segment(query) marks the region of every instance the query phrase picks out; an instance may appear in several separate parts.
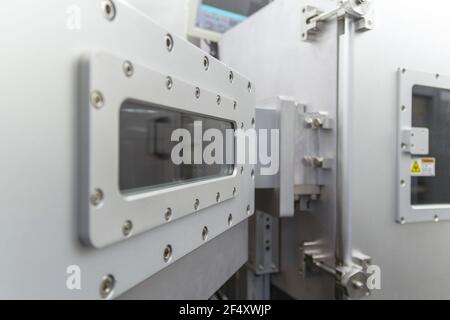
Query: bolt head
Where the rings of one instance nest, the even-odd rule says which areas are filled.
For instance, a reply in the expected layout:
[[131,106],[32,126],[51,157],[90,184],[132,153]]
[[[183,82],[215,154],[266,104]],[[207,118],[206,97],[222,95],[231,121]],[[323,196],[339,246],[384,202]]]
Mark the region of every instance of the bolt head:
[[95,206],[99,206],[103,201],[104,197],[103,191],[100,189],[95,189],[93,193],[91,194],[90,199],[91,204]]
[[112,275],[108,275],[104,277],[100,285],[100,296],[104,299],[110,297],[113,292],[115,284],[115,279]]
[[200,203],[199,199],[196,199],[194,202],[194,209],[197,210],[198,210]]
[[167,263],[171,260],[173,252],[172,246],[169,243],[169,246],[168,244],[164,250],[163,255],[163,259],[165,263]]
[[131,234],[133,227],[133,225],[131,221],[129,220],[127,220],[124,224],[122,228],[123,234],[123,235],[127,237],[128,236]]
[[99,91],[96,90],[91,93],[90,102],[92,106],[98,109],[99,109],[103,108],[104,104],[104,99],[103,94]]
[[169,90],[171,90],[173,86],[173,81],[171,77],[169,75],[166,79],[166,88]]
[[114,19],[116,15],[116,9],[114,4],[112,0],[102,0],[101,3],[101,7],[105,18],[110,21],[114,20]]
[[124,74],[128,77],[131,77],[134,73],[134,68],[133,64],[129,61],[125,61],[123,64],[123,70]]

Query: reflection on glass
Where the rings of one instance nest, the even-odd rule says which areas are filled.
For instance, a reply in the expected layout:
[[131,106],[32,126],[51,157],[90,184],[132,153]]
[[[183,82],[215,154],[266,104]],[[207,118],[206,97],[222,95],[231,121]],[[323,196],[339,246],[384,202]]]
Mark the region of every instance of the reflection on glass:
[[[203,150],[212,142],[194,139],[194,122],[201,121],[202,129],[202,135],[206,130],[214,128],[219,130],[224,138],[223,155],[225,155],[227,144],[225,140],[227,136],[225,131],[234,127],[231,122],[179,111],[171,110],[163,107],[132,101],[125,101],[122,106],[120,112],[119,181],[119,189],[124,192],[171,186],[178,184],[190,182],[201,179],[231,175],[234,170],[234,160],[227,164],[206,164],[202,156],[202,164],[193,164],[193,161],[189,163],[175,164],[171,158],[172,150],[180,141],[171,141],[171,137],[174,130],[182,128],[188,130],[192,138],[190,146],[193,159],[194,152],[194,143],[201,144]],[[234,137],[230,143],[234,151]]]
[[436,158],[436,177],[421,177],[415,176],[411,177],[411,205],[450,204],[450,90],[421,86],[413,86],[413,92],[412,115],[412,127],[421,127],[429,129],[429,148],[430,152],[428,156]]

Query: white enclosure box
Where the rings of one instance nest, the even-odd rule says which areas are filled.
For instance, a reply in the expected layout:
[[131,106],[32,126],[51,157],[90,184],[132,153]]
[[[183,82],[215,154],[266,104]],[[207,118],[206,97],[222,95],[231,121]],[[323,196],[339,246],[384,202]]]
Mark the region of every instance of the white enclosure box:
[[171,156],[171,134],[175,128],[195,129],[197,119],[213,128],[251,128],[254,116],[254,86],[248,79],[184,40],[158,26],[140,10],[121,0],[83,0],[73,1],[49,0],[44,3],[29,0],[3,3],[0,17],[5,32],[2,40],[0,85],[3,89],[0,98],[0,147],[4,156],[0,161],[1,167],[6,169],[0,187],[0,221],[4,229],[0,237],[2,256],[0,298],[115,298],[147,279],[148,287],[138,287],[129,298],[208,298],[247,260],[247,219],[254,211],[254,180],[251,174],[253,166],[246,164],[219,165],[210,168],[205,165],[174,165]]

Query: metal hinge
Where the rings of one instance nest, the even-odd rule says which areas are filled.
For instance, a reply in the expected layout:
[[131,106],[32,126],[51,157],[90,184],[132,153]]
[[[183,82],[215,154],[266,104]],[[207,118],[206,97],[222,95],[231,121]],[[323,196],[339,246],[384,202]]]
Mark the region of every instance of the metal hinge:
[[371,264],[371,257],[356,251],[353,252],[353,257],[351,265],[341,266],[334,266],[334,254],[328,254],[323,250],[324,246],[319,240],[315,242],[304,242],[300,247],[300,255],[302,260],[300,274],[306,277],[323,273],[327,274],[335,279],[337,285],[344,293],[348,297],[352,299],[358,299],[369,296],[371,292],[368,286],[368,280],[371,274],[368,273],[368,268]]
[[324,12],[313,6],[307,6],[302,9],[302,40],[307,41],[312,39],[314,35],[321,31],[321,25],[334,18],[340,18],[344,16],[349,16],[355,19],[356,23],[356,31],[367,31],[373,29],[373,12],[371,0],[342,0],[338,7],[329,11]]

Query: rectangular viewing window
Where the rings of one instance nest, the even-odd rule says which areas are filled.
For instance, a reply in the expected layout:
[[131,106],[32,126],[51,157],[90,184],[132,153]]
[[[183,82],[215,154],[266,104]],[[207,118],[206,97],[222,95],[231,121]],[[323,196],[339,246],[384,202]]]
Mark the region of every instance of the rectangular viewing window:
[[[128,100],[123,103],[120,110],[119,169],[119,190],[124,193],[142,190],[172,186],[204,179],[232,175],[234,170],[234,134],[228,142],[226,130],[234,130],[234,124],[230,121],[192,113],[170,109],[160,106]],[[201,139],[207,129],[215,129],[222,134],[223,140],[223,161],[218,163],[206,164],[202,156],[199,164],[194,164],[194,149],[203,151],[212,142]],[[190,132],[190,139],[182,142],[185,149],[191,151],[191,161],[187,163],[175,164],[171,156],[173,148],[180,145],[181,140],[171,141],[172,133],[177,129],[187,129],[183,132]],[[233,154],[231,161],[227,159],[225,149],[231,150]],[[197,136],[194,135],[194,125],[196,128]],[[200,131],[201,137],[197,137]]]
[[429,157],[435,158],[435,176],[411,176],[411,205],[446,205],[450,204],[450,90],[416,85],[413,87],[412,112],[412,127],[428,128],[429,132]]

